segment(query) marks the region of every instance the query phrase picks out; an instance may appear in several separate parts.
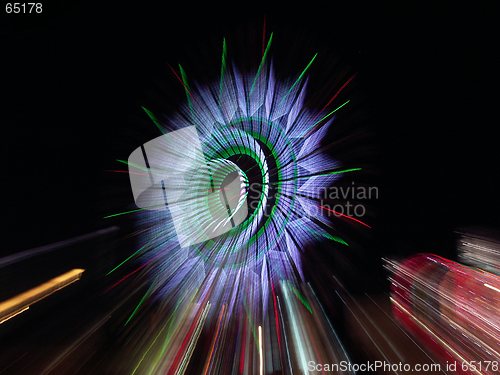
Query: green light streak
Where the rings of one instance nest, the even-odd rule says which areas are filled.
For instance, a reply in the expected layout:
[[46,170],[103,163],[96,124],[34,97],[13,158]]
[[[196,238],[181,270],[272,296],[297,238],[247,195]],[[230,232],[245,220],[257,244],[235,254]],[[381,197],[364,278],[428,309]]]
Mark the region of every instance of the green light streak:
[[244,306],[249,322],[254,338],[254,340],[257,346],[258,351],[260,352],[260,348],[259,343],[254,327],[252,323],[248,309],[246,304],[246,300],[244,297],[243,302]]
[[285,305],[287,312],[289,316],[289,321],[291,330],[291,334],[295,343],[297,343],[296,349],[298,353],[297,357],[299,364],[303,364],[304,369],[307,363],[307,356],[304,349],[305,345],[303,343],[304,339],[300,329],[297,321],[297,317],[294,312],[291,301],[290,293],[289,289],[286,284],[282,282],[285,301]]
[[338,237],[331,236],[330,240],[331,239],[337,242],[338,242],[347,246],[349,246],[345,241]]
[[163,331],[172,317],[173,316],[169,317],[167,321],[162,329],[158,334],[152,343],[146,351],[139,362],[136,367],[132,373],[132,375],[134,375],[137,370],[146,356],[157,340]]
[[139,169],[147,172],[153,174],[160,176],[162,175],[154,172],[153,172],[149,169],[136,164],[132,163],[122,160],[117,159],[115,160],[124,164],[132,166]]
[[131,319],[135,314],[139,308],[142,304],[149,293],[154,284],[152,284],[147,291],[135,309],[125,324],[125,327]]
[[[164,343],[161,351],[157,357],[153,365],[153,369],[155,367],[163,356],[168,345],[168,344],[172,338],[171,332],[174,321],[174,319],[172,319],[168,330],[166,336],[165,341]],[[181,301],[182,300],[184,296],[182,293],[184,289],[184,287],[183,286],[183,290],[181,290],[179,298],[176,305],[173,313],[172,316],[175,317]],[[190,298],[189,301],[193,301],[195,293],[193,293]],[[153,370],[151,370],[150,373],[151,374]]]
[[302,137],[311,129],[313,128],[319,123],[331,115],[344,106],[351,101],[349,100],[343,104],[319,120],[310,127],[305,131],[304,132],[301,136]]
[[161,232],[153,238],[147,243],[138,250],[131,255],[117,266],[107,273],[106,276],[110,274],[121,266],[133,257],[139,252],[147,246],[154,240],[167,231],[169,229],[167,229]]
[[151,206],[143,208],[142,208],[135,210],[119,213],[111,215],[110,215],[103,217],[103,219],[112,217],[126,214],[148,209],[162,206],[166,206],[166,204],[161,204],[157,205]]
[[292,287],[292,291],[293,289],[294,293],[297,297],[308,310],[312,315],[312,311],[308,302],[306,298],[293,286]]
[[325,232],[325,233],[318,232],[310,229],[305,229],[309,232],[316,235],[324,237],[328,239],[333,240],[342,244],[349,246],[345,241],[338,237],[337,237]]
[[144,110],[155,124],[162,133],[165,134],[165,132],[162,128],[160,124],[156,118],[153,113],[146,109],[147,108],[142,107]]
[[226,69],[226,57],[227,55],[226,42],[224,37],[223,42],[223,49],[222,58],[221,73],[220,86],[219,99],[219,103],[221,103],[222,97],[222,90],[223,82],[224,72]]
[[187,76],[184,70],[180,64],[179,63],[179,67],[183,84],[185,89],[189,107],[192,115],[193,121],[194,119],[194,114],[193,107],[190,94],[190,90],[189,85],[187,80]]
[[349,169],[340,171],[336,171],[330,172],[323,174],[318,174],[318,176],[325,175],[329,175],[333,174],[344,173],[354,171],[360,170],[363,168],[351,168],[353,169]]
[[[252,84],[250,92],[248,96],[248,97],[252,94],[255,84],[260,73],[266,58],[268,52],[271,45],[272,40],[273,36],[273,33],[271,33],[270,38],[269,40],[265,51],[258,69],[258,71]],[[247,103],[249,99],[247,97]]]
[[290,89],[286,95],[284,96],[283,97],[280,103],[280,105],[282,104],[285,99],[290,93],[297,84],[301,79],[312,63],[315,59],[317,55],[317,52],[312,59],[300,75]]

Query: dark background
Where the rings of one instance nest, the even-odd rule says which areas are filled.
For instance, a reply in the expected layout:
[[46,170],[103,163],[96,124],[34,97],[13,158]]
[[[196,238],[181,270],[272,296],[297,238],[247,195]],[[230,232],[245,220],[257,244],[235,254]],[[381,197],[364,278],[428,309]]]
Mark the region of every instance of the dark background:
[[[3,220],[7,246],[2,246],[2,256],[90,232],[111,225],[102,217],[128,209],[133,201],[126,174],[109,179],[107,169],[125,170],[115,159],[127,159],[131,151],[157,134],[140,107],[168,111],[173,110],[186,98],[182,88],[166,63],[176,68],[180,62],[196,81],[218,79],[222,38],[227,37],[229,57],[254,56],[259,62],[264,18],[268,35],[274,31],[273,48],[303,57],[283,68],[296,73],[301,71],[319,46],[318,67],[325,67],[330,54],[340,56],[358,72],[358,86],[363,93],[366,105],[363,111],[376,135],[372,140],[379,152],[373,161],[380,197],[374,204],[376,216],[370,219],[373,228],[375,252],[407,255],[420,250],[452,256],[454,247],[453,229],[465,225],[498,226],[499,201],[497,184],[498,140],[498,36],[495,7],[455,1],[451,6],[426,6],[416,3],[375,5],[331,2],[326,6],[305,3],[300,6],[288,3],[281,6],[252,2],[236,5],[158,2],[145,5],[88,1],[72,5],[43,4],[43,14],[5,14],[2,32],[2,91],[1,120],[2,126],[4,199]],[[319,90],[321,83],[312,79],[311,91]],[[310,75],[323,73],[312,65]],[[234,45],[240,40],[249,40],[248,45]]]

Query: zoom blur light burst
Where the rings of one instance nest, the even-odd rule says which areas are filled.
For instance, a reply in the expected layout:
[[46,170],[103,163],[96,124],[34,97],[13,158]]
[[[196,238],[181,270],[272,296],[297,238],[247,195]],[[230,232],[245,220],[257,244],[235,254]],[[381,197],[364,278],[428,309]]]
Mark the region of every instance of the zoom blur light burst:
[[[333,212],[320,205],[321,193],[345,173],[362,169],[348,168],[321,151],[321,142],[335,119],[336,112],[349,105],[349,100],[342,102],[331,101],[322,111],[313,111],[304,106],[307,84],[306,72],[317,56],[293,79],[285,83],[276,80],[273,63],[267,58],[272,39],[272,33],[260,63],[253,74],[241,74],[237,67],[226,65],[226,45],[224,40],[221,77],[210,86],[190,85],[182,68],[178,77],[186,91],[187,101],[177,114],[162,123],[155,114],[145,110],[165,136],[186,130],[193,139],[175,143],[174,158],[170,159],[167,154],[155,156],[154,168],[146,161],[138,163],[142,157],[140,149],[136,149],[136,158],[129,158],[132,187],[141,171],[154,186],[153,198],[136,204],[143,209],[135,213],[139,232],[139,257],[151,281],[146,296],[140,301],[157,301],[166,313],[179,317],[168,324],[181,332],[190,320],[196,327],[200,318],[217,331],[223,317],[247,315],[253,327],[263,326],[267,309],[276,306],[276,298],[271,298],[274,293],[291,291],[308,306],[300,288],[306,282],[301,261],[305,247],[323,240],[333,240],[342,246],[349,246],[344,240],[331,234],[334,223]],[[182,166],[175,174],[162,173],[172,169],[173,163],[197,159],[195,168]],[[157,371],[172,368],[177,359],[167,356],[155,367]],[[236,335],[224,344],[231,350],[239,344]],[[145,157],[148,152],[145,144],[142,152]],[[201,151],[193,154],[193,145]],[[305,364],[301,361],[298,367],[304,369]],[[162,177],[151,175],[152,170]],[[140,196],[134,191],[136,202]],[[158,204],[160,195],[165,200]],[[214,211],[224,213],[220,217]]]

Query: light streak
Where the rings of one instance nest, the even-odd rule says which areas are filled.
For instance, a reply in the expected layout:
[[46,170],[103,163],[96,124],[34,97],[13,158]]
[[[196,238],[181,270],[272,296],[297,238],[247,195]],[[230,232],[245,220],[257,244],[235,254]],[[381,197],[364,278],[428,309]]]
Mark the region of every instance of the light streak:
[[297,84],[302,78],[305,73],[313,62],[317,56],[318,54],[316,53],[309,63],[300,75],[292,86],[289,90],[286,95],[285,94],[281,100],[280,105],[282,104],[285,99],[290,93]]
[[160,131],[164,134],[165,134],[165,132],[155,116],[154,115],[153,113],[146,109],[147,108],[142,107],[143,109],[155,124]]
[[1,324],[10,319],[16,316],[29,309],[29,306],[27,306],[27,307],[12,314],[2,320],[0,320],[0,324]]
[[191,99],[195,101],[197,105],[201,108],[197,101],[194,98],[191,94],[191,93],[187,84],[187,80],[185,77],[185,73],[180,64],[179,63],[180,72],[181,70],[182,79],[181,79],[172,67],[167,63],[167,64],[183,86],[186,92],[187,97],[190,108],[192,109]]
[[217,191],[228,190],[231,188],[222,188],[218,189],[211,189],[204,192],[205,193],[213,191]]
[[284,295],[285,303],[286,310],[288,314],[291,326],[291,330],[295,345],[298,352],[298,364],[300,368],[304,373],[306,372],[308,359],[307,350],[304,343],[304,336],[301,331],[297,317],[295,314],[293,309],[288,286],[283,282],[281,283]]
[[[498,306],[498,297],[493,293],[487,292],[487,287],[500,293],[500,281],[497,276],[488,274],[433,254],[418,254],[400,262],[386,261],[394,273],[391,282],[391,300],[395,317],[405,327],[425,343],[432,345],[439,340],[441,348],[437,347],[436,353],[442,360],[458,359],[465,363],[472,363],[478,356],[485,359],[495,359],[499,357],[499,347]],[[482,370],[480,366],[475,369],[471,366],[470,371]]]
[[[291,370],[292,375],[293,375],[293,369],[291,364],[290,355],[290,351],[288,345],[288,341],[285,328],[284,330],[283,328],[282,330],[285,340],[285,345],[286,349],[285,351],[287,355],[289,369]],[[279,297],[277,297],[277,302],[278,308],[280,313],[281,321],[284,322],[283,315],[281,307],[279,300]]]
[[325,116],[312,125],[311,125],[309,129],[308,129],[304,132],[303,136],[306,136],[309,132],[312,129],[318,124],[322,121],[330,116],[344,106],[350,102],[350,99],[343,104]]
[[[163,254],[158,254],[157,256],[141,266],[118,281],[118,282],[114,284],[106,290],[103,294],[105,294],[110,290],[122,282],[130,276],[134,274],[140,270],[141,269],[145,267],[156,259]],[[125,260],[122,264],[128,260],[129,259]],[[166,251],[170,250],[168,249],[164,250]],[[113,270],[109,272],[111,273]]]
[[86,270],[80,269],[73,269],[36,287],[0,303],[0,324],[25,311],[33,304],[45,298],[59,290],[79,280],[82,274]]
[[263,56],[256,75],[253,82],[250,90],[250,94],[252,93],[256,82],[259,76],[263,66],[266,59],[266,57],[271,45],[273,36],[273,33],[271,33],[270,38],[269,40]]
[[276,326],[277,332],[278,344],[280,351],[280,356],[281,354],[281,343],[279,326],[278,313],[276,298],[274,287],[272,279],[270,279],[272,292],[273,296],[274,307],[275,311],[275,316]]
[[238,194],[229,199],[229,201],[233,201],[231,200],[233,199],[242,195],[243,194]]
[[364,223],[357,219],[350,216],[345,215],[335,211],[322,206],[319,206],[319,207],[324,209],[335,213],[336,214],[349,219],[353,220],[362,224],[369,228],[371,228],[372,227]]
[[[433,332],[429,327],[420,320],[417,318],[399,303],[394,299],[390,297],[391,302],[397,306],[403,311],[404,311],[406,315],[410,317],[427,331],[435,338],[441,343],[457,357],[459,358],[462,363],[468,363],[464,357],[463,357],[450,346],[440,337]],[[473,370],[476,372],[481,375],[483,374],[475,369]]]
[[488,284],[484,283],[484,287],[485,286],[496,291],[500,293],[500,289],[499,289]]
[[262,333],[262,328],[259,324],[258,330],[259,334],[259,349],[260,367],[260,375],[263,375],[263,352]]
[[148,289],[143,297],[128,319],[125,324],[125,326],[127,325],[134,315],[135,315],[139,308],[141,306],[148,295],[150,290],[151,290],[154,284],[152,284]]
[[223,84],[224,72],[226,68],[226,61],[227,51],[225,37],[223,40],[223,51],[222,55],[221,74],[220,82],[219,97],[219,103],[223,102],[222,101],[222,92]]
[[156,174],[149,169],[141,166],[134,163],[129,162],[127,161],[116,159],[116,161],[127,165],[131,165],[136,168],[140,169],[147,172],[151,174]]
[[[305,312],[301,309],[300,308],[300,313],[301,313],[306,326],[309,334],[309,336],[313,345],[314,351],[319,364],[322,364],[321,358],[318,351],[317,346],[314,339],[308,320],[308,317],[305,316]],[[322,374],[327,375],[326,374],[323,368],[321,368]],[[308,311],[312,314],[312,311],[309,307]]]
[[[291,355],[297,355],[300,369],[307,369],[307,357],[324,355],[314,339],[315,329],[311,315],[316,306],[314,298],[300,293],[297,283],[304,279],[300,249],[328,238],[348,246],[341,236],[332,236],[334,220],[325,207],[309,214],[308,205],[317,208],[319,201],[314,190],[329,187],[344,173],[358,171],[362,168],[350,168],[329,157],[321,143],[330,125],[335,123],[334,113],[347,105],[347,101],[319,120],[315,118],[316,111],[309,110],[303,103],[306,92],[306,75],[318,55],[314,55],[297,78],[290,81],[277,81],[269,57],[273,36],[271,32],[266,48],[266,29],[264,24],[262,58],[255,74],[242,74],[228,61],[226,39],[223,39],[220,75],[208,86],[189,84],[182,66],[179,75],[169,66],[185,89],[187,99],[178,113],[167,119],[168,127],[157,121],[164,116],[151,116],[153,121],[164,130],[175,131],[191,126],[196,118],[196,131],[207,167],[202,178],[189,169],[181,178],[187,188],[179,192],[179,201],[190,203],[176,208],[170,203],[150,207],[165,207],[165,210],[148,210],[143,208],[111,215],[106,217],[134,213],[139,229],[138,249],[109,273],[131,260],[142,262],[135,274],[140,270],[152,279],[151,285],[128,319],[126,324],[143,309],[149,299],[162,301],[170,309],[177,297],[177,305],[169,322],[161,329],[165,338],[158,344],[158,351],[148,347],[150,360],[143,356],[133,363],[137,371],[147,368],[144,372],[181,373],[186,370],[200,327],[197,320],[192,320],[190,303],[200,307],[209,296],[213,306],[207,318],[212,336],[203,348],[206,356],[200,364],[202,374],[230,371],[236,373],[257,372],[254,360],[259,352],[259,374],[264,373],[264,354],[263,341],[268,339],[269,332],[277,337],[280,356],[286,354],[291,366]],[[213,220],[222,213],[229,211],[232,218],[247,198],[257,203],[242,221],[221,234],[217,231],[227,225],[228,220]],[[230,348],[239,359],[233,366],[222,364],[218,356]],[[234,171],[239,172],[241,183],[236,188],[222,187],[226,177]],[[274,283],[286,281],[283,301],[276,294]],[[182,160],[189,155],[186,147],[178,144],[173,151]],[[193,194],[204,193],[200,203],[194,203],[186,197],[194,185]],[[239,314],[239,330],[235,347],[230,333]],[[170,187],[175,194],[177,181],[166,180],[164,193]],[[337,92],[323,110],[329,105],[354,77],[353,75]],[[168,163],[169,158],[160,153],[157,164]],[[222,203],[220,194],[207,193],[230,190]],[[182,247],[185,238],[202,240]],[[271,325],[277,324],[275,330],[266,326],[266,317],[271,315]],[[178,229],[172,216],[183,215]],[[342,216],[368,226],[357,219],[332,211]],[[248,187],[258,186],[257,197]],[[213,201],[220,205],[204,209]],[[194,224],[184,225],[195,217]],[[284,357],[281,366],[287,367]],[[276,338],[270,336],[274,346]]]
[[207,374],[209,369],[212,362],[212,358],[214,350],[215,345],[217,341],[218,337],[220,333],[222,318],[224,314],[225,305],[223,305],[222,308],[219,318],[217,326],[216,334],[212,342],[211,347],[210,353],[207,359],[203,373],[203,375]]
[[357,74],[358,73],[355,73],[337,92],[332,98],[324,107],[313,119],[312,121],[313,121],[327,108],[338,95],[352,80]]
[[140,366],[142,362],[148,353],[156,342],[158,338],[159,338],[161,334],[167,326],[171,319],[173,319],[173,315],[171,316],[170,316],[165,324],[146,351],[144,353],[141,359],[137,365],[132,373],[132,375],[134,375],[137,370]]
[[162,231],[157,235],[154,237],[143,246],[136,251],[131,255],[123,261],[117,266],[107,273],[106,276],[110,274],[120,267],[136,255],[147,246],[157,238],[168,230],[167,228],[166,230]]
[[[181,292],[177,302],[176,306],[172,315],[172,320],[171,318],[169,328],[167,331],[165,340],[162,349],[156,359],[153,365],[154,368],[160,360],[162,358],[165,351],[171,340],[174,335],[176,327],[174,327],[174,321],[177,316],[177,311],[180,305],[183,298],[182,292]],[[153,369],[151,369],[150,373],[152,373]]]
[[6,367],[1,371],[0,370],[0,374],[6,370],[14,364],[16,363],[26,355],[28,354],[27,352],[20,357],[14,361],[9,365]]
[[190,344],[184,356],[183,360],[177,373],[179,375],[183,375],[186,370],[191,357],[197,342],[202,331],[203,326],[208,314],[210,308],[210,304],[208,301],[207,305],[203,311],[202,315],[197,323],[197,327],[190,342]]
[[156,205],[147,207],[134,210],[124,212],[110,215],[103,217],[104,219],[106,218],[115,217],[113,216],[118,216],[135,212],[146,210],[157,207],[166,206],[165,204],[158,204],[160,205]]
[[56,367],[60,364],[88,339],[90,337],[104,324],[112,317],[108,316],[103,318],[91,328],[80,336],[55,359],[42,371],[40,373],[41,375],[45,375],[50,373]]
[[247,315],[250,327],[251,328],[254,340],[258,348],[260,351],[258,338],[254,328],[254,325],[252,324],[251,315],[247,307],[246,301],[244,300],[243,299],[243,304]]
[[[187,352],[181,357],[181,362],[179,366],[179,370],[175,374],[181,374],[185,371],[196,342],[201,332],[201,327],[203,326],[204,318],[206,318],[208,304],[204,309],[199,312],[194,321],[182,344],[170,370],[168,373],[168,375],[175,369],[175,365],[185,346],[188,341],[190,342]],[[194,329],[194,336],[191,335]]]

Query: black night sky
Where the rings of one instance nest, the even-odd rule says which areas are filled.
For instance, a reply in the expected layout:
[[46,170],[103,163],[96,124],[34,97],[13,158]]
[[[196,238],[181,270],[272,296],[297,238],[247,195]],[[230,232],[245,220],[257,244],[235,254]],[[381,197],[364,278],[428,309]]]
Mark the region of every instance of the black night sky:
[[[385,253],[425,251],[449,254],[453,251],[453,230],[462,225],[498,226],[499,201],[498,196],[498,30],[494,7],[463,2],[429,8],[419,3],[399,2],[395,5],[329,3],[327,7],[305,3],[300,6],[289,3],[279,6],[256,2],[234,5],[157,2],[146,5],[88,1],[75,5],[44,5],[42,15],[5,14],[2,31],[2,60],[7,63],[2,70],[2,106],[1,117],[4,151],[3,173],[5,186],[3,220],[7,241],[2,250],[5,255],[69,238],[108,226],[102,217],[118,207],[105,201],[110,199],[123,200],[123,208],[133,200],[125,185],[110,195],[105,169],[123,169],[114,159],[126,159],[133,148],[154,137],[154,125],[149,134],[134,135],[148,120],[140,105],[160,110],[173,108],[185,98],[183,90],[166,63],[175,66],[180,62],[200,81],[200,72],[215,77],[219,68],[222,37],[226,37],[234,55],[250,56],[260,48],[265,17],[267,33],[274,32],[273,47],[284,48],[300,40],[292,54],[300,56],[303,45],[307,53],[287,68],[297,73],[311,57],[310,48],[319,46],[318,61],[329,54],[338,54],[359,73],[358,87],[367,103],[363,113],[375,135],[370,141],[376,150],[372,160],[365,160],[376,172],[372,182],[379,187],[380,197],[374,205],[376,217],[372,219],[374,247]],[[233,44],[239,32],[255,43],[246,46]],[[311,91],[320,89],[321,82],[312,82]],[[320,74],[319,68],[312,67],[309,75]]]

